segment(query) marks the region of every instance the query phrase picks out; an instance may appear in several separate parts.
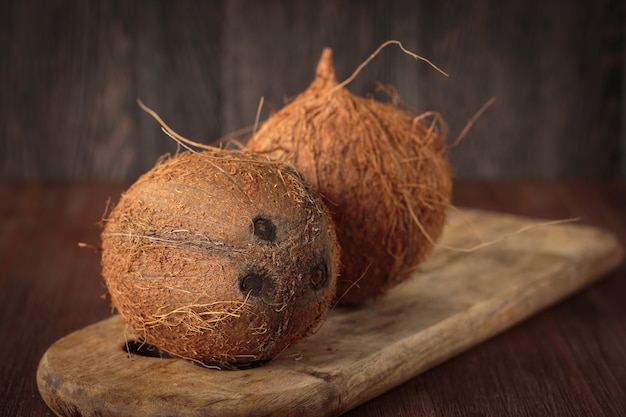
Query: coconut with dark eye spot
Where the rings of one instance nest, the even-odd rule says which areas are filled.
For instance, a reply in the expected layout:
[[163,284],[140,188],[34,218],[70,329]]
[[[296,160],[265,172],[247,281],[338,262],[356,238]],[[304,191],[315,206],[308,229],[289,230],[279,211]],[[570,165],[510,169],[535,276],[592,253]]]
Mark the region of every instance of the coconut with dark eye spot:
[[185,152],[161,162],[135,182],[123,195],[106,220],[102,234],[102,270],[113,305],[143,341],[173,355],[220,367],[235,368],[271,360],[286,348],[315,331],[323,321],[335,292],[339,254],[333,225],[326,208],[317,193],[293,167],[244,151],[229,151],[215,149],[199,153]]

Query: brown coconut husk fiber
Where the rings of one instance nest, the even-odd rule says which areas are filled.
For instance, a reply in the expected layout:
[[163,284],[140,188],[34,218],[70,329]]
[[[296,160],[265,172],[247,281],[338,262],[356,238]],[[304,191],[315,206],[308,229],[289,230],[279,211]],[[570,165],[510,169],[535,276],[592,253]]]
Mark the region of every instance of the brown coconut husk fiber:
[[103,274],[114,306],[129,325],[145,342],[173,355],[221,367],[235,367],[271,360],[287,347],[315,331],[324,319],[335,292],[339,252],[331,219],[319,195],[301,175],[291,167],[248,152],[214,149],[201,152],[183,152],[160,162],[135,182],[123,195],[106,220],[102,234],[102,260]]
[[333,216],[342,253],[342,266],[336,298],[340,304],[358,303],[378,296],[413,274],[420,264],[429,254],[442,231],[450,202],[452,185],[450,168],[446,154],[446,124],[439,114],[431,112],[415,116],[391,104],[354,95],[336,80],[331,50],[327,48],[323,52],[316,71],[315,81],[306,90],[269,118],[250,139],[246,149],[294,164],[323,195]]

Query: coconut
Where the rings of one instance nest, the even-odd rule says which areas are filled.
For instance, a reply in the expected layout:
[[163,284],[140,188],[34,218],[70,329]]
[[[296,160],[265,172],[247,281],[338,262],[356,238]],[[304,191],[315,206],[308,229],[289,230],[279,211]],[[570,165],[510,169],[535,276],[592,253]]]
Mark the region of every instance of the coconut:
[[335,292],[339,253],[332,221],[324,204],[310,184],[292,167],[249,152],[214,149],[201,152],[184,152],[162,161],[141,177],[124,193],[106,221],[102,233],[102,272],[114,307],[143,342],[150,344],[169,354],[224,368],[237,368],[265,362],[274,358],[284,349],[314,332],[322,323]]
[[313,83],[306,90],[269,118],[249,140],[246,148],[293,164],[320,192],[326,200],[336,226],[338,240],[342,250],[341,260],[342,268],[337,287],[337,301],[342,304],[353,304],[374,298],[411,276],[431,251],[442,231],[451,196],[451,172],[446,153],[446,124],[439,114],[431,112],[415,115],[392,104],[354,95],[336,81],[331,52],[328,48],[323,51]]

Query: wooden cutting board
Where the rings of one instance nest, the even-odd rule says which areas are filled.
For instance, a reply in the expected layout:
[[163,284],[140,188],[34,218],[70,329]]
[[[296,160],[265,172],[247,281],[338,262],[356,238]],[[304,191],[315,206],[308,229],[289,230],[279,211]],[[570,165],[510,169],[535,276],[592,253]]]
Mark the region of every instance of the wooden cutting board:
[[134,337],[118,317],[114,316],[64,337],[51,346],[41,359],[37,374],[37,383],[43,399],[59,416],[221,416],[336,416],[388,390],[494,335],[589,284],[619,264],[624,251],[611,234],[594,228],[571,224],[545,224],[538,220],[480,211],[461,210],[451,213],[441,245],[468,248],[486,241],[497,241],[468,253],[439,247],[413,278],[377,300],[357,308],[335,308],[315,335],[291,347],[273,362],[255,369],[228,371],[207,369],[184,360],[126,353],[125,347]]

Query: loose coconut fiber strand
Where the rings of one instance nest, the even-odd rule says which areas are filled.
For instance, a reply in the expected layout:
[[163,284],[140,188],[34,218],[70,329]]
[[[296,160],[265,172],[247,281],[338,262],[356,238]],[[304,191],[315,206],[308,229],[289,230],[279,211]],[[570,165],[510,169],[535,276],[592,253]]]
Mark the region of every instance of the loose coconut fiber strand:
[[247,148],[255,152],[264,152],[275,158],[293,163],[318,189],[327,202],[337,229],[338,240],[342,249],[342,265],[336,297],[340,304],[356,303],[375,297],[410,276],[431,251],[435,242],[441,234],[450,200],[452,184],[445,143],[446,125],[440,115],[431,112],[416,116],[387,103],[356,96],[336,82],[331,49],[325,49],[316,70],[316,76],[310,87],[279,111],[272,115],[250,139]]

